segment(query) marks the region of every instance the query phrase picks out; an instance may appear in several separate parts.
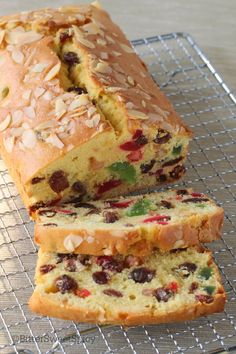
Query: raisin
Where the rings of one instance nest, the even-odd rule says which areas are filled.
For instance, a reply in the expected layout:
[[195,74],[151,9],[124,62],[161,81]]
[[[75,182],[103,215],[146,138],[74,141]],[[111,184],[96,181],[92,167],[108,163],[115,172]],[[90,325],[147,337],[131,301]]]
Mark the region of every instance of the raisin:
[[62,44],[65,43],[66,40],[71,38],[72,36],[73,35],[69,34],[69,31],[64,31],[66,32],[61,32],[60,35],[60,41]]
[[45,274],[53,270],[56,266],[51,264],[45,264],[47,265],[42,265],[40,268],[40,272],[43,274]]
[[146,164],[141,164],[140,167],[140,169],[142,173],[146,173],[150,171],[153,167],[156,161],[153,159],[148,163]]
[[74,207],[79,208],[92,209],[96,209],[96,205],[95,207],[94,205],[90,203],[80,202],[81,203],[76,203],[74,206]]
[[151,270],[145,267],[135,268],[129,275],[129,278],[133,279],[136,283],[139,283],[150,282],[153,278],[155,274],[155,271],[153,270]]
[[42,177],[34,177],[31,181],[31,183],[32,185],[40,183],[40,182],[46,178]]
[[181,155],[180,157],[179,157],[175,159],[170,160],[166,162],[162,165],[163,167],[170,166],[174,165],[181,161],[183,158]]
[[41,215],[45,216],[49,218],[51,218],[55,216],[56,215],[56,211],[52,209],[41,209],[43,210],[39,210],[38,214]]
[[109,256],[98,256],[96,260],[96,263],[104,269],[109,270],[115,272],[120,272],[124,269],[124,265],[122,261],[119,261],[114,258],[115,257]]
[[185,168],[183,165],[178,165],[168,174],[170,174],[170,178],[171,177],[174,179],[178,179],[182,176],[186,169]]
[[67,52],[63,53],[63,61],[67,64],[71,66],[79,63],[80,61],[76,53],[69,51],[71,52]]
[[110,279],[110,277],[108,273],[101,271],[97,271],[92,274],[92,277],[95,283],[100,284],[107,284]]
[[162,207],[163,206],[165,208],[169,209],[174,208],[174,207],[171,202],[164,200],[163,199],[160,203]]
[[195,299],[202,303],[206,303],[209,304],[213,302],[214,301],[214,297],[210,296],[212,295],[207,295],[199,294],[201,295],[197,295],[196,294]]
[[49,184],[51,188],[55,193],[59,193],[69,187],[69,183],[66,175],[64,171],[60,170],[58,170],[53,173],[49,179]]
[[198,289],[199,286],[197,282],[192,282],[189,288],[189,293],[192,293],[190,294],[194,293],[194,291]]
[[170,289],[162,287],[160,287],[155,290],[154,291],[153,293],[156,298],[158,301],[159,302],[167,302],[169,299],[173,294],[173,293]]
[[188,190],[184,189],[179,189],[181,190],[177,190],[176,193],[178,195],[188,195],[188,193],[189,195]]
[[159,144],[165,144],[167,142],[171,139],[171,134],[167,131],[163,129],[158,129],[157,135],[156,136],[154,140],[153,139],[154,143]]
[[112,289],[106,289],[102,292],[105,294],[109,296],[118,297],[123,297],[122,293],[119,291]]
[[207,198],[189,198],[184,200],[183,199],[182,203],[196,203],[207,202],[210,200]]
[[85,266],[87,266],[91,264],[91,257],[88,255],[78,255],[78,258],[81,264]]
[[64,253],[57,253],[57,264],[63,262],[63,261],[67,261],[69,259],[74,259],[76,260],[78,256],[77,254],[71,254],[73,253],[68,254]]
[[143,134],[139,136],[135,141],[137,145],[142,146],[147,144],[148,142],[148,140]]
[[86,216],[96,214],[98,214],[102,211],[98,208],[94,208],[90,210],[84,215]]
[[84,196],[86,193],[86,189],[83,184],[79,181],[75,182],[72,186],[72,190],[77,193],[78,193],[82,196]]
[[76,270],[76,264],[75,259],[71,258],[71,259],[66,260],[65,269],[70,272],[75,272]]
[[64,274],[65,275],[59,276],[56,280],[56,286],[59,291],[63,294],[70,291],[74,291],[76,290],[78,286],[76,281],[68,275]]
[[86,94],[87,92],[88,91],[84,88],[77,86],[72,86],[68,88],[67,91],[70,92],[74,92],[78,94],[78,95],[82,94]]
[[103,213],[104,218],[104,222],[107,223],[113,223],[117,221],[118,219],[119,221],[119,217],[118,213],[109,211]]
[[197,268],[196,264],[189,262],[185,262],[181,264],[176,268],[174,268],[175,271],[183,277],[186,278],[190,276],[190,274],[195,272]]
[[162,175],[157,176],[157,180],[162,183],[163,181],[164,183],[167,179],[167,176],[164,174],[160,174]]

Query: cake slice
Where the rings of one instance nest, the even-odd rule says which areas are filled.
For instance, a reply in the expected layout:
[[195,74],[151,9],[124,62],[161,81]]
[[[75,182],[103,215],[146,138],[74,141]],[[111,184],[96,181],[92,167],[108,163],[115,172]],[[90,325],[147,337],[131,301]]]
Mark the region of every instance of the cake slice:
[[101,256],[97,257],[85,255],[47,253],[40,250],[36,272],[36,287],[29,303],[30,309],[34,312],[44,315],[80,322],[119,324],[124,325],[134,325],[192,320],[197,317],[223,311],[225,302],[225,293],[221,283],[218,270],[209,251],[197,247],[184,250],[178,250],[163,254],[156,251],[148,257],[122,256]]
[[198,244],[200,242],[210,242],[220,237],[223,220],[223,209],[219,207],[204,194],[194,192],[190,189],[182,189],[129,197],[109,200],[73,203],[40,209],[36,212],[35,241],[44,251],[65,253],[72,252],[84,254],[100,255],[127,254],[149,254],[154,247],[165,251],[177,248],[183,248]]
[[191,133],[174,110],[170,102],[155,83],[142,61],[136,54],[122,32],[111,20],[107,13],[94,5],[65,6],[59,9],[44,9],[0,18],[0,151],[26,205],[32,211],[40,207],[51,205],[59,201],[77,200],[112,197],[168,181],[174,181],[181,177],[185,170],[183,164],[186,156]]

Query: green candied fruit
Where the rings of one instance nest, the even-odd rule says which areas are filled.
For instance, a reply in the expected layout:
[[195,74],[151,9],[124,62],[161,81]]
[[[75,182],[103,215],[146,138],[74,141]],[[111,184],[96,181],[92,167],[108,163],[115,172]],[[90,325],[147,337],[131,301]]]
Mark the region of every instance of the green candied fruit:
[[181,153],[182,149],[182,145],[178,145],[178,146],[173,147],[172,152],[173,155],[175,156],[179,156]]
[[206,204],[202,203],[198,203],[197,202],[196,207],[201,208],[205,208],[208,206]]
[[207,280],[210,278],[213,272],[213,269],[210,267],[206,267],[202,268],[199,274],[200,276],[201,277]]
[[126,162],[118,162],[114,163],[108,167],[109,170],[117,175],[118,175],[121,180],[130,184],[135,183],[136,181],[136,171],[135,169],[130,163]]
[[144,199],[141,200],[137,202],[127,210],[126,215],[131,217],[134,216],[144,215],[148,213],[150,211],[148,210],[153,210],[152,208],[153,206],[150,200]]
[[210,295],[212,295],[215,291],[216,287],[214,286],[208,286],[204,287],[204,290]]

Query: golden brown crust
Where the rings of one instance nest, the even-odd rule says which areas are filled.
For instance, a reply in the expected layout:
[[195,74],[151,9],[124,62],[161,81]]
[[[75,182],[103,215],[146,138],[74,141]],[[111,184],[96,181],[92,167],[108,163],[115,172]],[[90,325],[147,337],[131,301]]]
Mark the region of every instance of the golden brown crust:
[[215,313],[223,311],[226,299],[225,294],[222,288],[222,292],[216,295],[213,302],[209,304],[199,302],[193,305],[187,305],[182,308],[164,314],[154,313],[150,310],[145,313],[140,313],[116,312],[115,310],[111,313],[107,313],[96,311],[88,311],[86,312],[82,309],[61,304],[61,306],[41,295],[39,292],[35,291],[29,301],[29,307],[33,312],[47,316],[50,316],[67,320],[72,320],[78,322],[83,322],[104,324],[125,325],[129,326],[136,325],[153,324],[185,321],[192,320],[201,316],[206,316]]
[[83,241],[73,252],[80,254],[102,255],[126,254],[147,255],[155,248],[165,251],[177,248],[184,248],[196,245],[200,243],[211,242],[220,238],[224,215],[224,209],[220,208],[214,213],[210,214],[199,222],[197,216],[190,217],[188,222],[181,224],[167,225],[161,228],[156,226],[155,231],[149,234],[149,228],[144,234],[144,229],[141,227],[131,231],[127,230],[118,232],[115,230],[96,230],[92,233],[87,230],[71,229],[64,229],[59,227],[47,226],[43,226],[36,223],[35,228],[35,243],[45,251],[63,253],[68,252],[63,243],[68,235],[73,235],[81,237]]

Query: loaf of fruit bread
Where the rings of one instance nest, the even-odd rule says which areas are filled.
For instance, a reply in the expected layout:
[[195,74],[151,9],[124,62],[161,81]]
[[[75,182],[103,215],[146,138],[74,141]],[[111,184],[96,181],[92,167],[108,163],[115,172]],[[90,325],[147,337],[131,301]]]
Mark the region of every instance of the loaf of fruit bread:
[[153,248],[158,248],[163,251],[179,248],[183,248],[206,242],[210,242],[220,237],[224,214],[223,209],[219,207],[204,194],[194,192],[190,189],[181,189],[130,197],[89,202],[70,203],[58,206],[47,207],[38,209],[36,213],[35,238],[36,243],[45,251],[64,253],[73,252],[83,254],[101,255],[126,254],[149,254]]
[[0,18],[0,151],[26,205],[31,210],[60,201],[77,200],[106,197],[112,197],[167,181],[173,181],[181,177],[184,171],[183,163],[186,157],[191,132],[182,122],[169,101],[152,79],[141,59],[136,55],[123,33],[111,20],[108,14],[96,5],[66,6],[59,9],[44,9]]
[[113,324],[132,325],[190,320],[200,316],[223,311],[225,302],[225,293],[221,283],[219,273],[209,251],[194,247],[183,250],[178,250],[163,254],[156,251],[149,257],[121,256],[95,256],[68,254],[47,253],[40,250],[36,273],[36,287],[29,304],[32,311],[41,314],[81,322],[108,323]]

